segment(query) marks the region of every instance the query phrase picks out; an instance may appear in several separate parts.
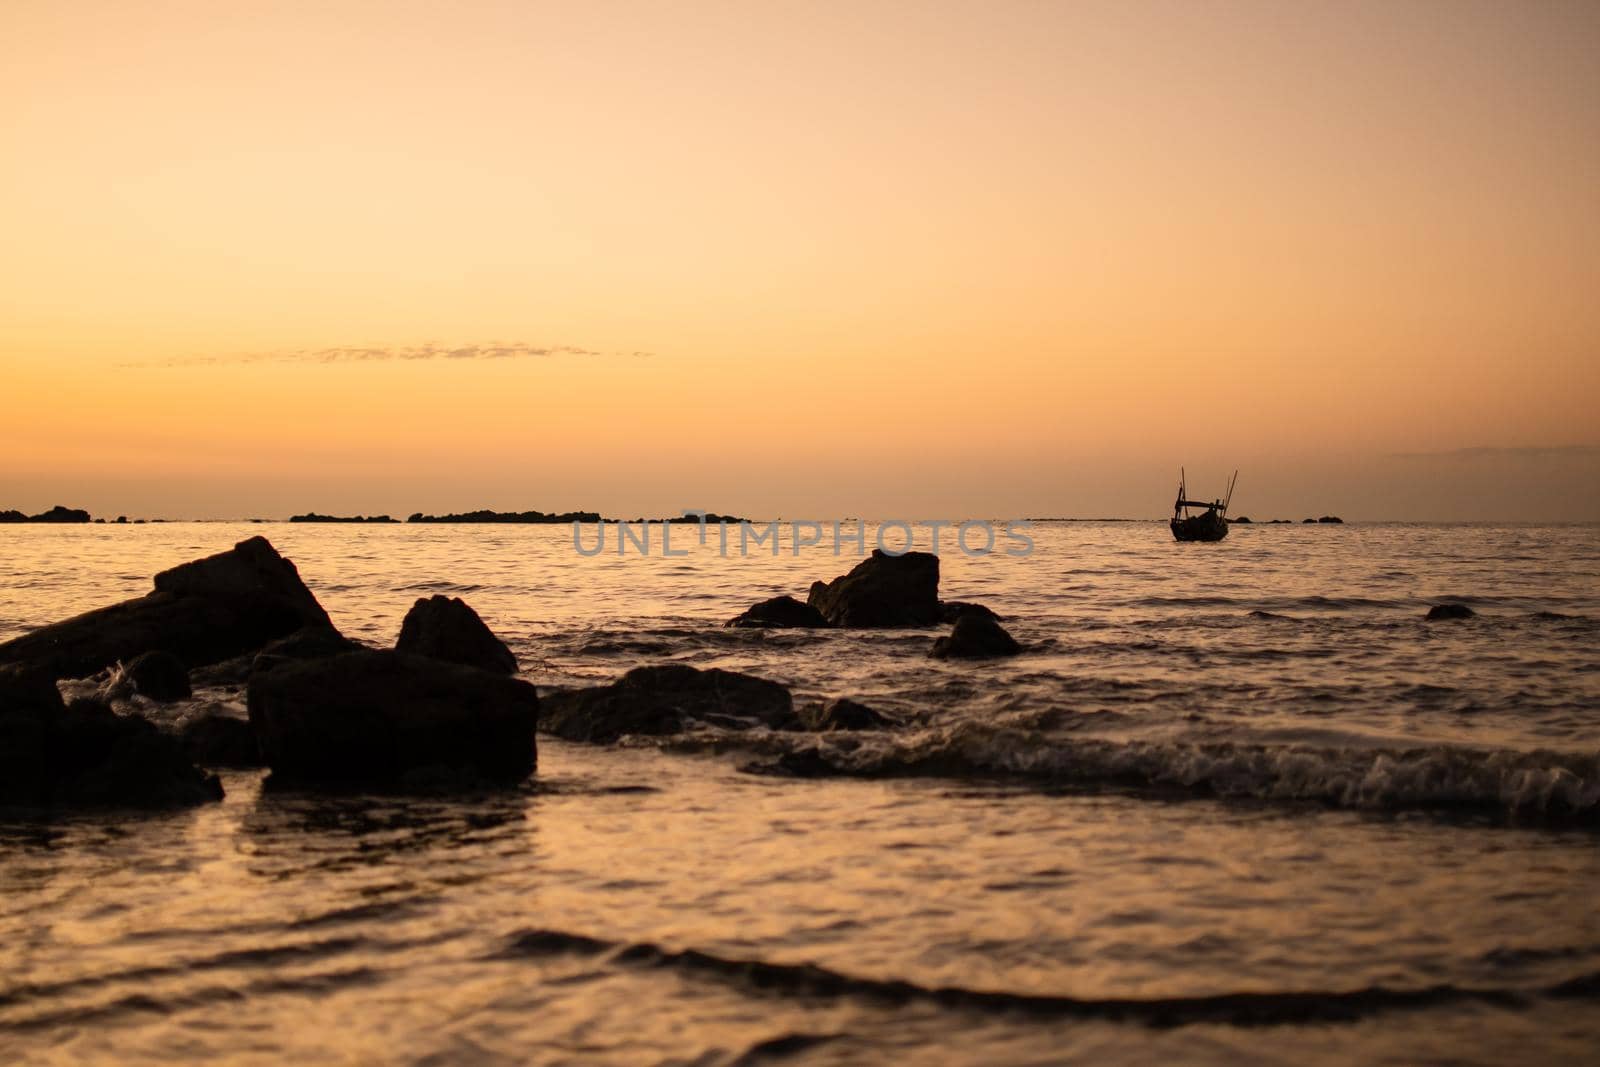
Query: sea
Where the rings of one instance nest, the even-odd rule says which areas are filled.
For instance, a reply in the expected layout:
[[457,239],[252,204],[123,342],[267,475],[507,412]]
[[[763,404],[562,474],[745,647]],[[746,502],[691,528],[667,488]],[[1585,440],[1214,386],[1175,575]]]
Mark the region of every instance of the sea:
[[[1009,660],[930,659],[934,630],[738,630],[722,624],[754,602],[842,574],[857,562],[855,542],[740,553],[674,529],[674,553],[581,555],[569,526],[187,523],[0,527],[0,639],[149,590],[154,572],[262,534],[285,553],[346,635],[387,646],[417,597],[461,596],[505,639],[540,689],[607,683],[634,666],[670,662],[738,670],[788,684],[799,705],[850,696],[896,720],[888,730],[821,734],[717,729],[596,747],[541,736],[537,775],[519,790],[454,796],[321,795],[271,787],[266,771],[222,771],[224,801],[175,812],[0,813],[0,1063],[678,1064],[1369,1064],[1600,1062],[1600,526],[1589,525],[1239,524],[1221,544],[1176,544],[1161,522],[1036,522],[1029,554],[943,552],[941,596],[992,607],[1025,650]],[[190,704],[118,708],[174,721],[209,709],[244,715],[238,693],[200,690]],[[1467,604],[1474,618],[1426,622],[1438,603]]]

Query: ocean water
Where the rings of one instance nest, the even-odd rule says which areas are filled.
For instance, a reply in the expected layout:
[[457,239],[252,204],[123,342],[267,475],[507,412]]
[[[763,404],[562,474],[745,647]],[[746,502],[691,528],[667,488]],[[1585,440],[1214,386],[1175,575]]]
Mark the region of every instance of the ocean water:
[[[593,748],[541,737],[538,777],[518,792],[452,798],[328,797],[263,788],[264,772],[223,772],[223,803],[168,815],[86,813],[43,820],[0,812],[0,1059],[6,1062],[741,1063],[1554,1062],[1600,1055],[1600,527],[1454,525],[1238,526],[1221,545],[1175,545],[1161,523],[1039,523],[1029,557],[944,555],[942,596],[991,605],[1027,651],[1010,661],[947,663],[927,658],[934,631],[733,631],[720,624],[754,601],[843,573],[855,560],[821,548],[726,558],[681,527],[688,557],[578,556],[568,527],[173,524],[126,527],[9,527],[0,532],[0,637],[148,590],[153,572],[262,533],[289,557],[347,635],[388,644],[415,598],[445,592],[473,603],[541,687],[604,682],[637,665],[669,660],[744,670],[791,685],[798,703],[849,695],[901,720],[888,732],[820,735],[705,730],[680,738]],[[243,714],[235,694],[201,691],[193,704],[149,713],[180,717],[214,705]],[[1468,603],[1473,620],[1424,623],[1429,604]]]

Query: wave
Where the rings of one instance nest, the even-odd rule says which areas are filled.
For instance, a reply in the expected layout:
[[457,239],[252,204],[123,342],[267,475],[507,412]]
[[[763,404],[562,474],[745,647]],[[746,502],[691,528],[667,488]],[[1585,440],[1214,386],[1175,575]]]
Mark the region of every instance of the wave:
[[611,965],[666,970],[723,981],[750,993],[827,998],[854,998],[895,1005],[927,1003],[958,1010],[1125,1022],[1161,1028],[1203,1023],[1250,1027],[1360,1021],[1373,1015],[1475,1002],[1510,1008],[1526,1007],[1535,998],[1600,998],[1600,975],[1587,975],[1542,989],[1474,988],[1444,984],[1413,989],[1370,986],[1347,990],[1236,992],[1206,995],[1147,998],[1092,998],[925,985],[906,980],[865,978],[809,963],[786,964],[724,956],[693,948],[673,949],[646,942],[627,943],[549,929],[531,929],[514,934],[493,959],[507,960],[577,954],[604,958]]
[[[1129,741],[1051,736],[1028,730],[970,722],[920,731],[909,736],[747,735],[736,742],[770,758],[746,765],[752,772],[801,776],[854,776],[1021,777],[1057,786],[1114,787],[1184,792],[1228,798],[1318,803],[1337,808],[1381,811],[1448,810],[1600,823],[1600,755],[1435,746],[1405,749],[1214,742]],[[726,740],[698,736],[664,743],[669,748],[721,747]]]

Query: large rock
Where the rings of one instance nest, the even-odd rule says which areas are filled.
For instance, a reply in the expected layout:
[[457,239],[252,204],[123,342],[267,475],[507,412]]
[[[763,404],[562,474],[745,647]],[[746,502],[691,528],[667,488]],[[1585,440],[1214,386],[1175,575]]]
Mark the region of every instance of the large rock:
[[975,615],[964,615],[957,620],[950,635],[936,639],[930,654],[936,658],[980,658],[1015,655],[1021,651],[1021,646],[997,623],[990,619]]
[[177,740],[138,716],[120,716],[96,701],[77,701],[65,707],[49,675],[0,667],[0,806],[76,806],[155,808],[185,806],[221,799],[223,790],[217,779],[194,768]]
[[940,606],[938,598],[939,562],[937,555],[921,552],[909,552],[896,556],[880,551],[876,550],[847,574],[829,583],[817,581],[810,589],[808,603],[819,611],[832,625],[844,627],[916,627],[936,625],[940,619]]
[[958,601],[941,601],[939,606],[940,612],[939,622],[952,625],[962,617],[969,615],[974,615],[1000,622],[1003,617],[984,605],[975,603]]
[[830,624],[817,609],[790,596],[785,595],[771,598],[756,604],[725,624],[727,627],[744,628],[827,628]]
[[571,741],[610,743],[625,735],[666,735],[680,732],[694,721],[733,728],[745,728],[760,725],[786,730],[798,725],[789,689],[775,682],[720,669],[700,670],[680,663],[634,668],[612,685],[546,694],[540,728]]
[[1426,621],[1455,620],[1473,618],[1476,613],[1467,605],[1456,603],[1445,603],[1432,606],[1427,613]]
[[165,650],[193,669],[249,652],[307,626],[333,630],[331,621],[301,580],[292,563],[280,556],[264,538],[256,537],[239,543],[234,549],[157,574],[151,594],[52,624],[0,645],[0,664],[20,665],[56,678],[85,678],[117,662],[129,662],[148,651]]
[[360,642],[345,637],[330,627],[308,626],[242,655],[191,672],[190,680],[194,687],[242,688],[247,681],[257,659],[274,660],[282,659],[305,660],[325,658],[367,648]]
[[497,638],[471,607],[460,599],[436,595],[417,600],[405,618],[395,647],[397,651],[465,665],[504,674],[515,674],[518,670],[517,660],[507,646]]
[[325,785],[360,784],[407,785],[444,776],[452,782],[509,784],[523,780],[535,768],[539,699],[532,684],[487,671],[396,651],[368,650],[304,661],[263,658],[249,680],[248,715],[264,760],[278,779]]

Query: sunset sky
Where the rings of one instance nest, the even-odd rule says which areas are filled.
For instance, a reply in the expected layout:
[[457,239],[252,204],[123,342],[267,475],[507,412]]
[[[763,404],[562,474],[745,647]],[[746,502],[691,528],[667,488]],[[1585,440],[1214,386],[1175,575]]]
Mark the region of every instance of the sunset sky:
[[1265,517],[1600,519],[1600,3],[1155,3],[179,3],[0,0],[0,507],[195,517],[582,507],[630,517],[696,507],[757,516],[1160,516],[1183,464],[1201,493],[1241,469],[1236,510]]

